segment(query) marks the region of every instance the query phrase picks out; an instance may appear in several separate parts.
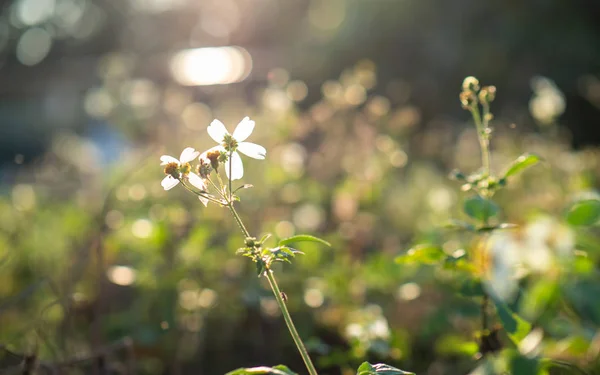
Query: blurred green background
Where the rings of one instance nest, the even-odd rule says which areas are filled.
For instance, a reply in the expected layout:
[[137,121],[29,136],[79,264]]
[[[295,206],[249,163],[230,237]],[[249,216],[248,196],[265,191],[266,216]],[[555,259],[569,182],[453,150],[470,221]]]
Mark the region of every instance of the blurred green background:
[[[302,373],[302,364],[267,285],[257,278],[252,263],[234,254],[243,241],[227,212],[211,204],[207,209],[183,189],[163,192],[161,154],[178,155],[185,146],[203,150],[214,145],[205,130],[214,117],[224,122],[230,131],[246,115],[258,124],[250,140],[268,148],[267,161],[245,160],[244,182],[255,186],[242,192],[239,209],[251,232],[258,236],[268,232],[282,239],[295,233],[313,233],[333,243],[329,250],[309,243],[298,247],[307,254],[276,270],[301,334],[322,374],[353,374],[362,360],[383,361],[420,374],[469,374],[481,363],[474,359],[480,310],[477,300],[459,294],[454,271],[438,267],[394,263],[394,259],[416,243],[434,243],[450,255],[478,247],[474,236],[442,229],[450,218],[467,219],[460,209],[466,194],[447,175],[454,167],[469,172],[481,167],[477,134],[458,100],[462,79],[469,74],[499,89],[493,108],[492,168],[498,172],[525,151],[538,153],[545,161],[513,181],[497,197],[503,221],[518,224],[519,229],[497,234],[484,272],[501,291],[512,308],[544,332],[540,353],[598,372],[600,308],[598,271],[600,246],[595,227],[570,227],[563,214],[579,198],[597,198],[600,132],[600,3],[595,1],[353,0],[20,0],[2,2],[0,9],[0,342],[12,353],[37,353],[44,362],[59,362],[130,337],[134,347],[111,351],[107,360],[114,373],[124,373],[127,364],[141,374],[222,374],[237,367],[283,363]],[[22,359],[0,349],[0,370],[16,365]],[[94,373],[94,364],[84,363],[70,373]]]

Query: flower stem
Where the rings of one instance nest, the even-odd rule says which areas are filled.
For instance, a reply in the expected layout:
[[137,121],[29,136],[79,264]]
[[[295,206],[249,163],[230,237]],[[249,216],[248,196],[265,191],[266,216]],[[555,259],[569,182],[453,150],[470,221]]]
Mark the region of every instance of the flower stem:
[[284,318],[289,331],[300,353],[310,375],[318,375],[305,346],[296,329],[290,314],[284,301],[282,295],[272,271],[269,268],[265,273]]
[[487,119],[482,120],[479,109],[476,105],[471,107],[470,111],[474,120],[476,127],[481,150],[482,158],[482,164],[484,169],[484,173],[489,177],[490,171],[490,159],[489,142],[487,134]]
[[[478,138],[481,150],[483,170],[486,177],[490,176],[490,161],[489,140],[487,131],[489,120],[489,105],[486,101],[482,103],[483,111],[483,120],[478,107],[476,104],[470,109],[477,131]],[[480,306],[481,312],[482,331],[486,331],[488,328],[488,321],[487,312],[489,301],[489,296],[484,292]],[[486,255],[481,253],[481,266],[482,273],[485,268]],[[483,221],[484,226],[488,226],[488,219],[486,216]],[[489,197],[489,190],[484,190],[485,197]],[[484,246],[482,251],[486,251]]]
[[[296,329],[291,316],[280,291],[272,270],[267,267],[267,269],[264,273],[268,280],[271,288],[276,299],[290,333],[293,339],[310,375],[318,375],[318,374],[311,360],[307,350],[299,334]],[[233,204],[233,201],[230,200],[227,206],[245,237],[250,237],[250,234],[243,223]]]
[[232,158],[233,152],[234,151],[230,150],[229,157],[229,175],[228,182],[229,190],[228,188],[229,194],[229,200],[231,203],[233,194],[232,191],[232,167]]
[[238,225],[246,238],[251,237],[249,232],[244,225],[239,215],[235,209],[232,201],[229,201],[227,206],[232,214]]

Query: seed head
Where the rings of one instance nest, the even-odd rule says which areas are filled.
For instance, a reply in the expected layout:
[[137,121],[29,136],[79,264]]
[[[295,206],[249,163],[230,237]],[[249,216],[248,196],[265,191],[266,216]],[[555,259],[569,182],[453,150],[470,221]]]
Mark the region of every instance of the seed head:
[[179,170],[179,166],[176,162],[172,162],[165,165],[164,174],[172,176],[173,178],[178,179],[180,178],[181,174]]
[[200,163],[197,167],[197,172],[200,177],[204,179],[208,178],[213,169],[210,160],[200,158],[202,159],[199,159]]
[[221,155],[221,152],[218,150],[214,150],[209,152],[206,154],[206,157],[209,161],[213,169],[217,170],[219,165],[219,159]]

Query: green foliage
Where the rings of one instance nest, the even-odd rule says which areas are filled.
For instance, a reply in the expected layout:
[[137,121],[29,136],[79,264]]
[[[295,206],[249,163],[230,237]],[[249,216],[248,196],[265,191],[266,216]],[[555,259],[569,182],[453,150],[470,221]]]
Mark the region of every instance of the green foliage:
[[509,177],[516,175],[526,169],[536,164],[542,160],[538,155],[528,153],[518,157],[515,161],[514,160],[507,169],[502,175],[500,181],[504,181]]
[[566,221],[570,224],[574,226],[588,226],[592,225],[596,223],[600,217],[600,201],[595,199],[589,199],[576,202],[569,208],[566,214]]
[[505,302],[500,299],[494,292],[487,291],[490,298],[494,303],[499,318],[502,323],[504,329],[511,340],[517,345],[528,335],[531,330],[531,324],[512,311]]
[[534,357],[530,358],[524,356],[516,353],[512,357],[510,363],[511,375],[535,375],[539,373],[540,369],[540,363],[538,359]]
[[406,254],[401,255],[395,258],[395,262],[399,264],[437,264],[448,256],[443,251],[440,247],[433,245],[418,245],[406,251]]
[[465,200],[463,209],[466,214],[472,218],[485,222],[489,218],[493,217],[497,215],[499,211],[499,207],[492,201],[488,199],[484,198],[480,196],[474,196]]
[[472,232],[476,230],[476,228],[474,225],[464,221],[455,219],[451,219],[453,220],[448,221],[444,226],[445,229],[452,230],[459,230],[470,231]]
[[373,365],[367,362],[363,362],[357,370],[357,375],[410,375],[415,373],[404,371],[388,365],[384,364],[375,364]]
[[331,247],[330,243],[322,239],[315,236],[303,234],[301,235],[297,235],[287,238],[283,239],[278,242],[279,246],[283,246],[299,242],[315,242],[320,243],[329,247]]
[[[349,373],[367,357],[424,370],[435,362],[443,373],[470,373],[477,365],[473,358],[482,338],[494,338],[494,351],[486,351],[481,360],[490,373],[529,372],[534,364],[527,355],[503,348],[526,344],[531,322],[544,333],[536,353],[541,364],[549,357],[593,367],[586,359],[594,350],[594,336],[599,317],[597,265],[600,261],[600,245],[596,227],[574,228],[596,224],[598,203],[577,202],[564,216],[570,197],[591,193],[600,182],[597,153],[571,152],[563,137],[553,137],[553,130],[536,135],[535,149],[549,167],[536,170],[535,179],[528,173],[518,174],[539,161],[528,153],[499,174],[476,165],[473,145],[450,141],[447,133],[404,123],[419,116],[419,108],[367,93],[364,105],[349,105],[344,98],[374,72],[356,69],[326,87],[329,94],[308,110],[294,103],[280,111],[222,97],[209,105],[212,113],[238,113],[240,105],[262,115],[257,120],[257,141],[274,150],[260,167],[245,162],[246,177],[256,188],[244,191],[236,207],[251,233],[273,232],[283,243],[263,236],[240,238],[238,227],[217,204],[202,205],[179,186],[166,194],[159,185],[156,147],[136,158],[135,152],[102,170],[78,170],[51,150],[39,165],[14,177],[16,181],[42,181],[2,187],[0,198],[0,289],[0,343],[24,351],[36,343],[41,361],[69,358],[73,348],[90,349],[91,316],[106,342],[132,335],[141,375],[168,373],[174,353],[184,368],[213,375],[269,358],[300,369],[303,364],[293,347],[266,280],[259,280],[245,258],[232,256],[232,248],[253,261],[260,276],[272,265],[301,336],[314,338],[310,353],[318,354],[319,373]],[[498,127],[484,139],[494,141],[492,167],[502,160],[512,160],[529,141],[523,130]],[[150,139],[171,153],[205,129],[198,123],[198,131],[185,127],[169,128],[168,139]],[[483,329],[481,307],[486,291],[482,283],[514,290],[510,303],[491,298],[487,311],[487,329]],[[284,367],[239,368],[233,374],[292,373]],[[292,86],[274,82],[268,88],[270,97],[288,98]],[[299,246],[307,255],[284,273],[275,264],[294,260]],[[443,164],[474,172],[453,174],[460,184],[448,180]],[[296,232],[315,232],[335,245],[331,251],[318,251],[326,242]],[[450,219],[461,214],[463,196],[456,185],[474,196],[465,201],[466,221]],[[369,375],[398,369],[368,364],[361,368]],[[165,133],[164,128],[134,130],[146,136]],[[189,113],[206,113],[204,104],[191,102]],[[441,145],[419,153],[422,139]],[[177,97],[194,99],[191,91],[177,89]],[[565,168],[564,158],[577,161],[577,168]],[[179,124],[181,110],[166,117]],[[291,166],[282,162],[289,159],[302,161]],[[413,244],[407,254],[396,255]],[[502,190],[508,179],[510,189]],[[75,147],[82,152],[90,147]]]
[[268,367],[264,366],[249,368],[240,368],[233,371],[227,373],[226,375],[298,375],[298,374],[290,370],[287,366],[283,365],[278,365],[273,367]]

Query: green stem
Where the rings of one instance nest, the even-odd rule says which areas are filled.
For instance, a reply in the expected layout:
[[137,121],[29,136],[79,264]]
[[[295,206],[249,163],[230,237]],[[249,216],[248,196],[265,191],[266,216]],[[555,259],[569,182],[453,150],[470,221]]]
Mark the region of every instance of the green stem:
[[[477,104],[474,104],[470,109],[477,131],[478,138],[481,150],[483,170],[486,177],[490,176],[490,161],[489,140],[487,132],[489,117],[489,104],[486,102],[482,103],[483,111],[483,120],[482,118]],[[484,331],[488,329],[488,321],[487,312],[489,301],[489,296],[484,292],[481,303],[481,316],[482,330]],[[486,254],[481,254],[482,263],[480,266],[482,271],[485,269]],[[484,226],[488,226],[488,219],[486,216],[483,222]],[[489,197],[489,192],[487,189],[483,191],[485,197]]]
[[222,199],[227,200],[226,198],[219,187],[211,180],[213,179],[208,178],[207,179],[209,182],[217,192],[218,192]]
[[470,110],[476,126],[479,141],[481,150],[482,158],[482,163],[486,176],[489,176],[490,172],[490,159],[489,142],[486,135],[487,127],[487,119],[484,123],[479,112],[479,109],[475,104]]
[[290,333],[300,353],[310,375],[318,375],[305,346],[296,329],[290,314],[284,301],[282,295],[272,271],[269,268],[265,273],[278,304]]
[[191,188],[182,180],[180,180],[184,188],[194,194],[200,197],[205,198],[214,203],[221,205],[224,203],[213,198],[212,197],[196,191]]
[[[311,360],[307,350],[295,327],[291,316],[283,299],[282,295],[272,271],[267,267],[265,273],[283,316],[289,331],[306,366],[309,372],[309,375],[318,375],[318,374]],[[250,234],[244,225],[239,215],[235,209],[231,200],[230,199],[227,206],[229,209],[245,237],[250,237]]]
[[232,201],[229,201],[227,206],[232,214],[238,225],[246,238],[251,237],[249,232],[244,225],[239,215],[235,209]]
[[232,199],[232,159],[233,151],[231,150],[229,154],[229,176],[228,180],[229,192],[229,200],[231,203]]

